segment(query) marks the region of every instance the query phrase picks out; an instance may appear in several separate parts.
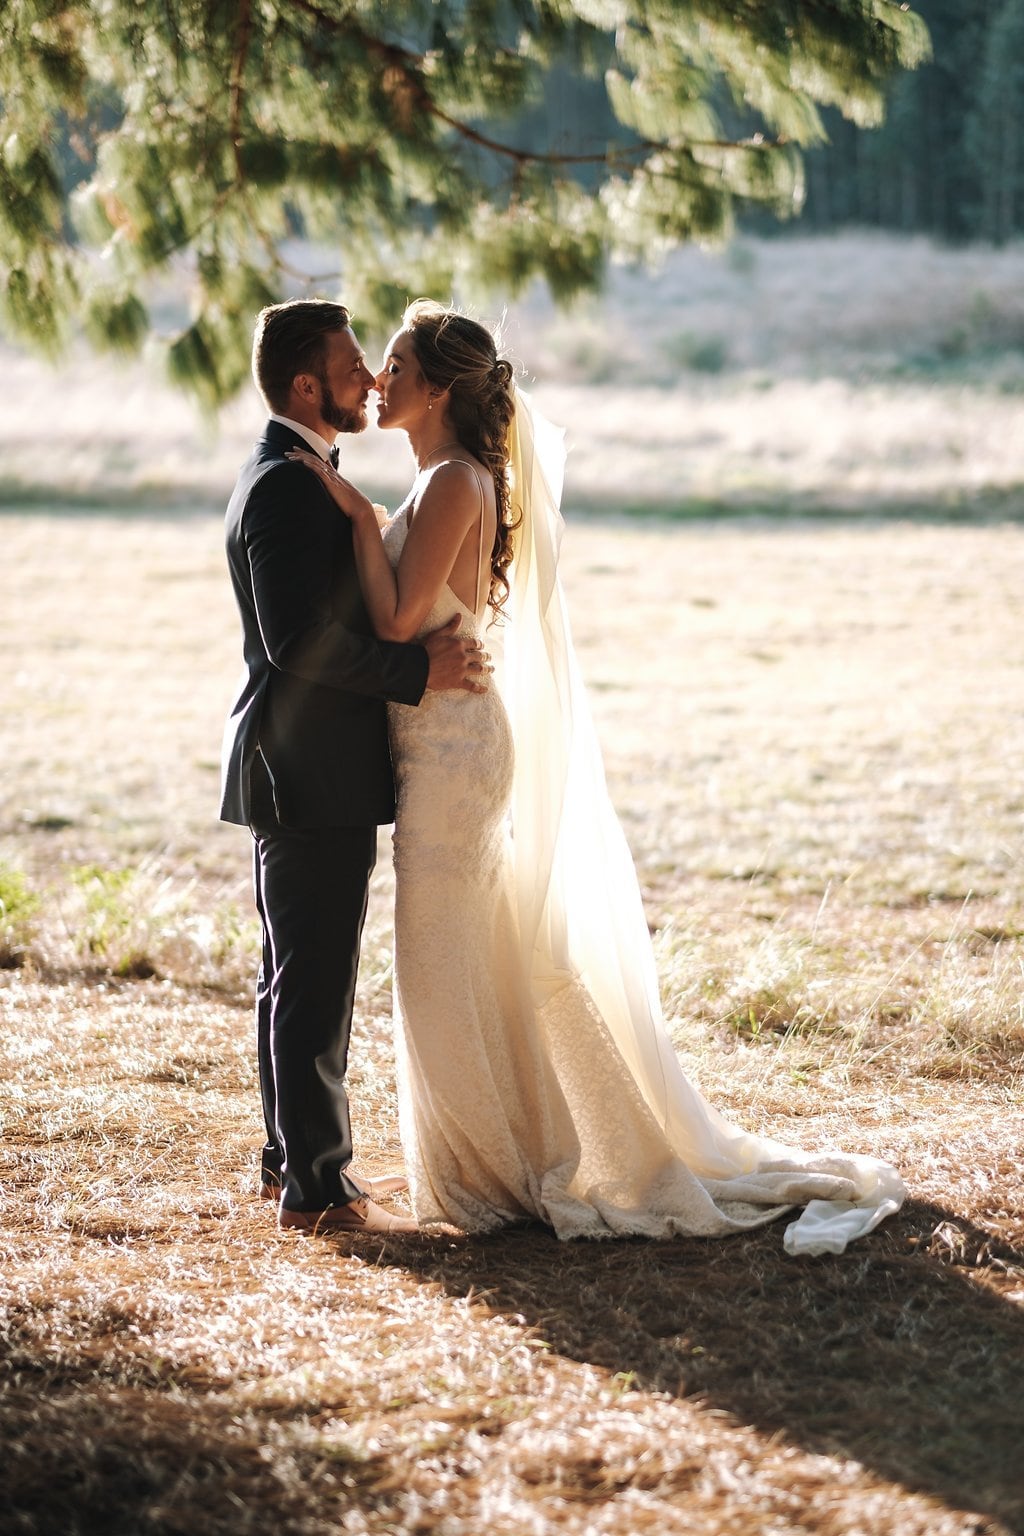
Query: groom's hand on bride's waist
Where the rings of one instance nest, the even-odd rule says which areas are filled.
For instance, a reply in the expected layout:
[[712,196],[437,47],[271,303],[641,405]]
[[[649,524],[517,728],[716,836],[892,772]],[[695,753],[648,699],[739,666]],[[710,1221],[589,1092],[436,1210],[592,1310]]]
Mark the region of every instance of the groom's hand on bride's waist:
[[479,641],[470,636],[457,634],[463,618],[456,613],[443,627],[427,636],[422,642],[428,654],[429,668],[426,688],[436,691],[459,689],[480,693],[488,692],[488,677],[493,671],[489,656]]

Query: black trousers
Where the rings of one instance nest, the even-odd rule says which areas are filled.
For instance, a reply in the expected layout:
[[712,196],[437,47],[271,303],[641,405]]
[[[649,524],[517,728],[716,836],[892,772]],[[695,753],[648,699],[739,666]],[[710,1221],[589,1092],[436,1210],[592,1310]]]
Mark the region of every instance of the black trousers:
[[361,1193],[344,1172],[352,1157],[352,1139],[345,1079],[362,929],[366,913],[369,877],[376,860],[377,827],[292,829],[266,824],[274,818],[257,812],[253,815],[255,900],[263,923],[263,949],[256,1000],[259,1075],[267,1139],[261,1160],[264,1180],[283,1184],[282,1203],[293,1210],[316,1210],[353,1201]]

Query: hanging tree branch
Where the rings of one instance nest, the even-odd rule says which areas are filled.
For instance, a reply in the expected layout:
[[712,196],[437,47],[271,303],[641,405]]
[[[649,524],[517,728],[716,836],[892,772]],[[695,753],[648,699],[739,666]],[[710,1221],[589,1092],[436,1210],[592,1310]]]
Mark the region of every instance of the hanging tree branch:
[[615,149],[587,153],[533,150],[507,144],[485,134],[465,121],[447,112],[437,104],[424,82],[422,71],[426,56],[379,38],[358,25],[350,13],[343,19],[330,15],[311,0],[290,0],[293,6],[336,35],[357,37],[360,45],[390,68],[398,71],[416,106],[426,115],[443,124],[464,140],[519,165],[566,166],[605,165],[625,159],[642,157],[657,152],[675,152],[684,148],[724,150],[748,148],[770,151],[786,147],[789,141],[784,137],[773,139],[759,133],[748,139],[701,139],[682,142],[641,138],[630,144],[617,145]]
[[[747,0],[739,7],[715,0],[616,0],[614,31],[589,0],[519,0],[507,7],[449,2],[456,33],[436,50],[399,40],[377,0],[157,0],[153,7],[134,0],[18,0],[18,24],[0,52],[0,322],[14,336],[47,348],[89,312],[91,341],[141,345],[151,319],[140,296],[153,273],[194,252],[197,268],[192,320],[171,348],[176,375],[216,404],[244,379],[252,310],[272,294],[335,280],[302,272],[279,248],[294,233],[338,249],[346,296],[368,320],[388,314],[401,294],[488,285],[507,299],[541,277],[559,299],[598,284],[609,252],[635,259],[679,241],[727,234],[737,199],[794,208],[799,174],[798,143],[814,142],[821,103],[836,104],[859,122],[877,114],[886,77],[926,56],[927,38],[917,17],[893,0]],[[488,124],[524,111],[535,103],[529,148]],[[589,78],[586,112],[555,100],[553,80]],[[408,6],[402,24],[425,29],[449,7],[421,0]],[[729,94],[742,105],[735,137],[720,129],[712,103]],[[556,111],[592,137],[554,140],[551,118]],[[71,133],[91,139],[81,157],[70,150]],[[523,29],[510,40],[510,17]]]
[[240,182],[244,178],[241,160],[242,119],[245,99],[244,84],[245,70],[253,33],[252,0],[240,0],[236,47],[232,67],[230,125],[229,132],[235,163],[236,175]]

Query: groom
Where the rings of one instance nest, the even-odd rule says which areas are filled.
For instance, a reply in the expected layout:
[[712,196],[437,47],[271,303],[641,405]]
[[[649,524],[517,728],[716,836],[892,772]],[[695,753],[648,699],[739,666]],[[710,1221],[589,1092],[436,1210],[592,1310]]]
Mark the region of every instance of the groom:
[[384,701],[418,704],[426,688],[484,691],[484,658],[476,641],[456,637],[458,618],[417,645],[375,640],[358,585],[350,526],[314,474],[285,455],[300,446],[329,459],[335,434],[365,430],[367,398],[374,382],[344,306],[321,300],[299,300],[265,308],[258,317],[253,348],[253,375],[271,414],[263,435],[240,472],[225,518],[228,562],[243,629],[244,673],[224,734],[222,820],[249,826],[254,837],[256,902],[263,925],[263,955],[257,983],[258,1064],[267,1140],[262,1155],[262,1193],[279,1200],[279,1226],[304,1231],[415,1231],[415,1223],[383,1210],[371,1197],[404,1186],[404,1179],[370,1180],[355,1173],[344,1079],[368,881],[376,858],[376,827],[394,820],[395,805]]

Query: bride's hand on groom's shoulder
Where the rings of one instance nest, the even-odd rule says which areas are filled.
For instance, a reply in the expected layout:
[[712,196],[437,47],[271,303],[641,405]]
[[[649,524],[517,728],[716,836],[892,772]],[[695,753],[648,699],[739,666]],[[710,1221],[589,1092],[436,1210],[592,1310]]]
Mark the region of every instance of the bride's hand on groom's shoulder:
[[304,465],[316,474],[339,508],[352,520],[368,517],[377,528],[381,523],[377,508],[361,491],[337,472],[332,466],[311,450],[293,449],[287,453],[288,459]]

